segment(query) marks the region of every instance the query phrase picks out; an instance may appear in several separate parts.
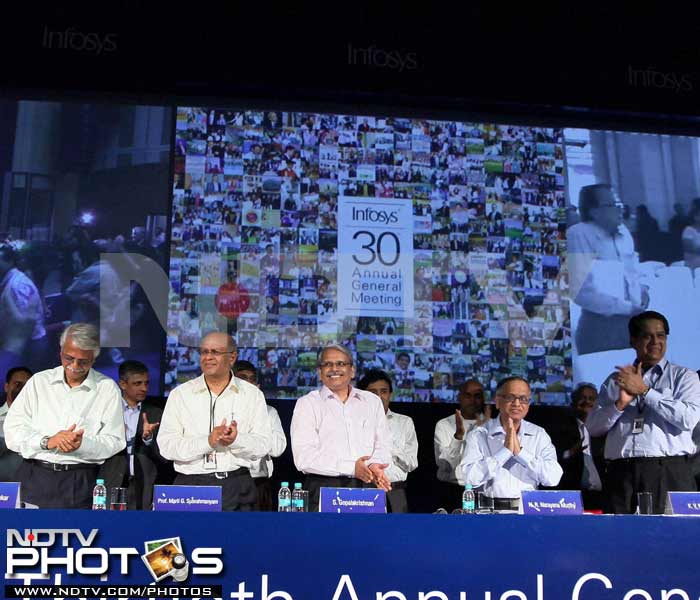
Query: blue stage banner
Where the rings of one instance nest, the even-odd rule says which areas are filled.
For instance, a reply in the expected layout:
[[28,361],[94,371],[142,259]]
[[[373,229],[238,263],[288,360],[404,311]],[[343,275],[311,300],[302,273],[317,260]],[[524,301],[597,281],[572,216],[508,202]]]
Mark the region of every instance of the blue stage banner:
[[[700,595],[696,561],[700,520],[691,517],[575,516],[565,519],[516,515],[341,515],[302,513],[197,513],[7,510],[2,513],[5,547],[1,557],[6,596],[36,597],[95,598],[98,592],[108,597],[213,597],[240,600],[694,600]],[[179,568],[173,572],[179,554]]]
[[523,514],[528,515],[579,515],[583,513],[583,505],[580,491],[545,490],[522,491],[522,502]]
[[321,488],[319,508],[320,512],[329,513],[369,513],[373,514],[380,513],[386,513],[386,496],[384,491],[376,488]]
[[155,485],[154,490],[154,510],[161,511],[204,512],[220,512],[222,508],[222,488],[218,486],[189,486],[167,485]]

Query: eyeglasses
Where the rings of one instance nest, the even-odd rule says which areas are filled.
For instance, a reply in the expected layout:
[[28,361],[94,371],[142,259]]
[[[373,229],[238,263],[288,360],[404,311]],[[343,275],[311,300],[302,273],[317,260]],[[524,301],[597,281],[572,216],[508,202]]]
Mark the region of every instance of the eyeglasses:
[[206,357],[207,356],[211,356],[217,358],[224,355],[229,354],[235,353],[237,351],[220,351],[212,349],[206,349],[200,348],[199,351],[200,356]]
[[342,361],[325,361],[327,362],[320,363],[319,366],[322,369],[329,369],[334,367],[337,368],[342,369],[352,365],[352,362]]
[[511,394],[498,394],[507,404],[514,404],[516,401],[524,406],[528,406],[531,400],[529,397],[522,395],[523,396],[518,396]]
[[78,359],[72,356],[62,353],[61,352],[61,356],[64,361],[69,364],[76,363],[80,367],[86,367],[91,365],[95,361],[92,359]]

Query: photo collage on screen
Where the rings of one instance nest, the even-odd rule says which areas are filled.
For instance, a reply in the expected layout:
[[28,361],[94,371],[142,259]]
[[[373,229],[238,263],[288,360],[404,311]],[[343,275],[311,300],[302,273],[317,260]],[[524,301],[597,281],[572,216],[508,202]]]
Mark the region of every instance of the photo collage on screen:
[[[497,380],[512,373],[528,378],[539,402],[562,405],[571,386],[571,338],[569,320],[563,139],[559,129],[390,117],[179,107],[177,115],[170,271],[166,390],[199,374],[197,346],[203,333],[221,329],[235,335],[240,357],[257,365],[260,384],[267,398],[293,399],[317,387],[316,354],[327,343],[342,343],[354,352],[358,377],[369,368],[386,369],[394,379],[395,402],[455,402],[457,386],[467,378],[478,378],[492,391]],[[402,313],[385,310],[383,295],[372,295],[374,304],[344,309],[353,290],[338,287],[347,280],[347,258],[338,251],[350,234],[338,225],[346,207],[361,205],[379,215],[384,207],[397,208],[409,217],[399,225],[413,246],[409,264],[404,252],[400,288],[413,291]],[[361,245],[373,258],[380,246]]]

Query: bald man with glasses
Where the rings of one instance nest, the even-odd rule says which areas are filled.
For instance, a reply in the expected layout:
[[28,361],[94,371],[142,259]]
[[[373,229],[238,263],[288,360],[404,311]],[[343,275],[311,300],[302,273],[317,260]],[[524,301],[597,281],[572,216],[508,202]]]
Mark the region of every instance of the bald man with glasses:
[[494,498],[494,509],[499,510],[518,510],[521,490],[535,490],[540,486],[554,487],[558,484],[562,475],[562,469],[557,460],[556,450],[544,429],[525,420],[531,401],[531,391],[528,382],[522,378],[514,376],[503,380],[498,384],[495,396],[499,415],[469,433],[466,439],[464,455],[459,467],[463,471],[465,483],[477,487],[482,487],[485,494]]
[[217,486],[222,488],[223,511],[250,511],[255,509],[257,498],[256,488],[249,469],[270,452],[272,434],[264,396],[256,386],[234,376],[232,369],[237,357],[236,343],[228,333],[214,332],[203,337],[199,348],[201,376],[177,386],[169,395],[161,421],[158,441],[162,457],[173,461],[177,475],[174,483],[178,485]]

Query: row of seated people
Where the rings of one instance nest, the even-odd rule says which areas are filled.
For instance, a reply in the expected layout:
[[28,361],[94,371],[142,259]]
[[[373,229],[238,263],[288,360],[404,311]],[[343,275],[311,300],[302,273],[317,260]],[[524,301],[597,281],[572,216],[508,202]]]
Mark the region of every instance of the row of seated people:
[[[216,331],[204,337],[200,345],[202,375],[173,389],[164,410],[143,406],[149,375],[144,365],[128,361],[121,366],[119,385],[91,368],[99,351],[98,331],[89,324],[73,324],[61,335],[61,366],[31,376],[22,370],[26,383],[18,393],[9,392],[3,432],[8,450],[17,453],[15,478],[21,482],[23,500],[41,507],[90,507],[93,483],[100,472],[110,486],[129,485],[129,503],[134,509],[152,506],[152,485],[159,461],[173,461],[177,485],[221,485],[224,510],[253,510],[271,505],[271,458],[284,452],[286,440],[279,418],[255,384],[255,369],[250,363],[236,362],[236,346],[230,335]],[[557,442],[559,453],[546,431],[526,420],[532,395],[527,381],[517,376],[504,379],[494,392],[498,415],[492,418],[480,382],[468,381],[459,388],[460,410],[435,426],[435,451],[439,477],[453,494],[460,493],[464,482],[495,498],[496,508],[514,508],[521,490],[555,486],[585,490],[587,506],[622,513],[635,511],[637,491],[651,491],[657,511],[662,511],[666,490],[695,490],[692,432],[700,416],[700,382],[696,373],[665,360],[668,324],[662,315],[648,311],[630,319],[630,340],[638,356],[634,364],[619,367],[602,385],[597,401],[595,385],[580,386],[573,395],[578,421]],[[320,351],[318,369],[322,387],[296,400],[290,433],[295,467],[305,474],[311,510],[317,508],[320,487],[376,486],[387,491],[390,511],[406,512],[406,477],[417,465],[417,441],[412,420],[389,410],[392,382],[383,372],[370,372],[354,387],[353,355],[343,346],[331,345]],[[606,435],[604,468],[593,439]],[[561,464],[572,466],[563,482]]]

